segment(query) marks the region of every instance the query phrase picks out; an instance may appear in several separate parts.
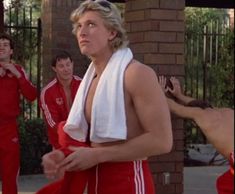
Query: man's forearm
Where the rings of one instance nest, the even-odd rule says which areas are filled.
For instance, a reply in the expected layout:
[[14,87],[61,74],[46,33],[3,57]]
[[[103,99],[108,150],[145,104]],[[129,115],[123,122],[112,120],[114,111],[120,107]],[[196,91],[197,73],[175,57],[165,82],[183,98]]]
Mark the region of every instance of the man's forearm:
[[127,141],[125,143],[112,146],[97,148],[97,152],[100,154],[97,154],[99,158],[99,162],[111,162],[124,161],[128,161],[137,160],[149,157],[154,155],[158,155],[165,154],[171,151],[172,143],[172,138],[170,134],[169,133],[169,137],[165,137],[163,136],[158,138],[154,135],[148,132],[149,133],[142,134],[142,135]]
[[175,97],[181,102],[186,105],[190,102],[196,99],[193,98],[188,96],[187,96],[183,94],[181,94]]

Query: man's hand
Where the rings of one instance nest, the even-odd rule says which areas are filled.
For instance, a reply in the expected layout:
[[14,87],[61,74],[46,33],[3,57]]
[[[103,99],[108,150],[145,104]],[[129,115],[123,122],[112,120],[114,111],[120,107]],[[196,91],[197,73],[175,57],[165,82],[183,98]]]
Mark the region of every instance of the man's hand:
[[181,86],[179,80],[174,77],[171,77],[170,80],[171,84],[172,82],[173,89],[170,88],[168,89],[172,95],[173,95],[177,98],[181,98],[180,97],[182,94]]
[[99,154],[96,152],[98,148],[79,147],[72,147],[72,146],[68,148],[74,153],[72,153],[63,160],[59,165],[59,167],[66,169],[66,171],[86,170],[98,164],[99,162]]
[[0,67],[0,77],[4,77],[6,73],[5,69],[2,67]]
[[44,155],[42,159],[42,165],[44,169],[44,173],[47,178],[50,179],[61,178],[64,174],[64,169],[60,168],[59,167],[58,165],[65,157],[62,151],[58,150],[54,150]]
[[169,91],[169,87],[167,87],[166,82],[166,77],[164,76],[159,76],[159,83],[164,93],[167,93]]
[[15,77],[20,78],[21,77],[21,73],[18,71],[14,65],[15,64],[9,63],[1,63],[2,68],[6,69],[4,70],[9,70]]

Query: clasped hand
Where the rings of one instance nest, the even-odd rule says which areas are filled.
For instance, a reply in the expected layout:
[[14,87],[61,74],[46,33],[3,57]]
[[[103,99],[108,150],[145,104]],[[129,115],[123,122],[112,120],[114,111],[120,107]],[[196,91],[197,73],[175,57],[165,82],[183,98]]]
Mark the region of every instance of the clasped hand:
[[99,162],[99,158],[97,154],[96,153],[96,149],[98,148],[80,147],[70,147],[68,148],[74,152],[72,153],[66,157],[65,156],[62,151],[58,150],[54,150],[51,152],[44,155],[42,159],[42,163],[46,177],[50,179],[59,178],[63,175],[65,171],[80,171],[88,169],[98,164]]

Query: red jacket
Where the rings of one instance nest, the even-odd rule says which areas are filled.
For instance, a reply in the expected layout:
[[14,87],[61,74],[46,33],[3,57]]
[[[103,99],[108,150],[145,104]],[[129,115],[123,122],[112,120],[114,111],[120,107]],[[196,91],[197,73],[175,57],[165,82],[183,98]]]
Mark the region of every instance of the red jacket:
[[[69,112],[69,108],[67,106],[65,93],[62,86],[57,79],[53,79],[48,85],[44,87],[41,93],[40,101],[40,105],[43,112],[44,118],[46,122],[48,128],[47,133],[48,131],[48,135],[49,141],[52,145],[56,149],[60,147],[58,141],[57,127],[60,122],[66,120],[68,116]],[[73,76],[73,79],[71,83],[71,94],[72,100],[74,100],[77,90],[81,82],[81,78],[77,76]]]
[[1,125],[8,122],[13,119],[15,120],[20,113],[20,95],[22,94],[27,100],[32,101],[36,99],[37,97],[37,92],[36,87],[32,85],[32,84],[28,79],[23,68],[19,65],[15,64],[15,66],[22,76],[19,79],[14,76],[7,70],[6,76],[0,77],[0,125]]

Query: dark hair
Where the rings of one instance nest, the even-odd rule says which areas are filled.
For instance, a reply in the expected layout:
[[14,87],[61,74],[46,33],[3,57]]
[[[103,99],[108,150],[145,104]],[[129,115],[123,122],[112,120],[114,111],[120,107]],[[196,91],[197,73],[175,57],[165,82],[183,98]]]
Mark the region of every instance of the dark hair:
[[0,39],[4,39],[9,40],[10,44],[10,47],[13,51],[14,49],[14,42],[11,36],[5,33],[0,33]]
[[209,102],[202,100],[194,100],[190,101],[187,105],[187,106],[192,107],[198,107],[204,109],[209,108],[213,108],[211,104]]
[[71,56],[68,52],[64,51],[59,51],[52,60],[51,65],[51,66],[55,67],[57,62],[61,60],[61,59],[65,59],[69,58],[71,62],[73,61]]

